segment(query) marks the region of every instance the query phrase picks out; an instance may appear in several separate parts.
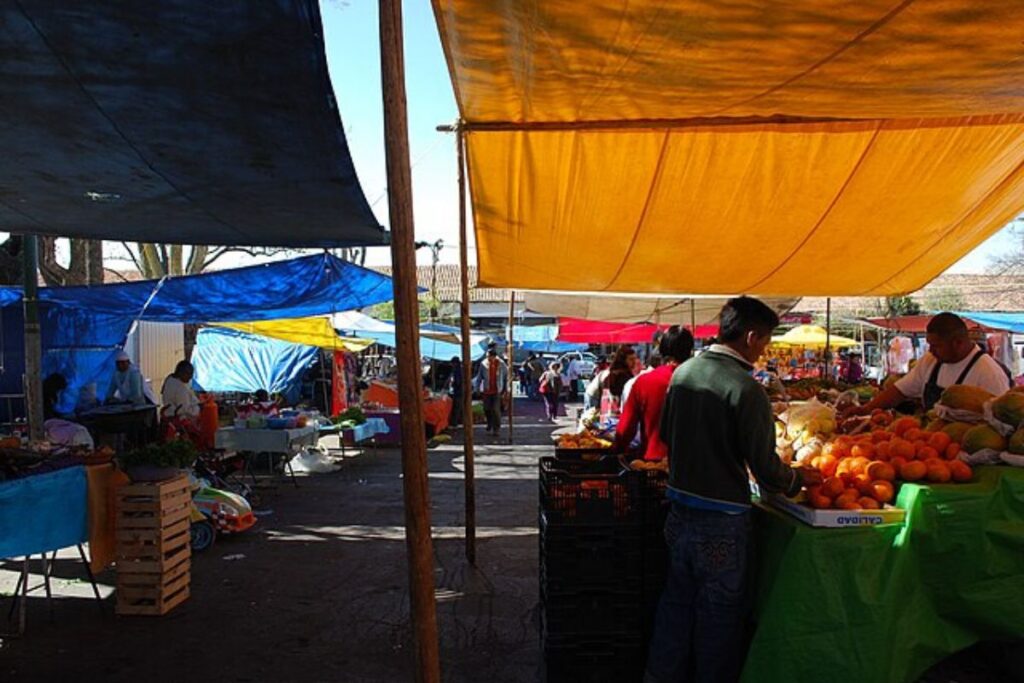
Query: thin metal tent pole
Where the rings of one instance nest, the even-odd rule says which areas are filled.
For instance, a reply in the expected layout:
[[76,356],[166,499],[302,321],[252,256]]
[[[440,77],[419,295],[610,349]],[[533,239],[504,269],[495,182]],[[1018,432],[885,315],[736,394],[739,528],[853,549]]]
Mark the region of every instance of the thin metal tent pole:
[[695,301],[691,297],[690,302],[691,326],[691,332],[695,340],[697,331],[695,313]]
[[459,229],[461,348],[462,360],[462,395],[456,398],[462,402],[464,449],[465,530],[466,556],[469,563],[475,565],[476,557],[475,475],[474,436],[474,424],[472,406],[472,362],[470,348],[470,310],[468,264],[468,238],[466,208],[466,184],[463,134],[459,130],[456,136],[457,150],[459,201]]
[[512,390],[513,386],[514,348],[514,323],[515,301],[516,295],[514,290],[510,291],[509,307],[508,348],[507,352],[508,364],[508,383],[509,396],[508,419],[508,436],[510,444],[514,443],[514,402],[515,396]]
[[23,278],[24,292],[23,296],[25,349],[25,373],[23,382],[30,439],[34,441],[42,441],[44,437],[44,411],[42,391],[41,362],[41,330],[39,320],[38,289],[38,254],[37,237],[33,234],[26,234],[23,238]]
[[379,30],[384,122],[384,135],[391,234],[399,398],[401,413],[403,483],[411,617],[416,663],[416,680],[420,683],[440,683],[440,670],[434,586],[434,557],[431,533],[424,413],[419,357],[418,299],[417,292],[411,171],[409,151],[401,0],[379,0]]

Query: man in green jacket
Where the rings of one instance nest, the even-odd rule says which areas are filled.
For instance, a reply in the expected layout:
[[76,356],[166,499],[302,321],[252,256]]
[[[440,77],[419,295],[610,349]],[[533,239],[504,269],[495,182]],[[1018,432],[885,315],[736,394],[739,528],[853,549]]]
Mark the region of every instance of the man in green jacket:
[[795,495],[803,485],[821,483],[817,471],[789,468],[775,454],[774,420],[768,395],[752,377],[753,366],[765,349],[779,320],[775,312],[757,299],[742,297],[728,300],[720,315],[720,342],[673,372],[662,414],[660,436],[668,447],[670,470],[668,496],[672,507],[664,530],[670,558],[669,575],[658,608],[645,677],[646,683],[665,683],[681,681],[735,681],[741,672],[744,627],[748,611],[748,566],[750,531],[750,474],[764,490]]

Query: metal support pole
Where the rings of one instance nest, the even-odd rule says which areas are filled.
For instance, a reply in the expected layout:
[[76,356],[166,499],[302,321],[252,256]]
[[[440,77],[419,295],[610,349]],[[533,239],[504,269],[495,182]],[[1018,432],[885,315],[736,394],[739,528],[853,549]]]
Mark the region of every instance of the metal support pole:
[[466,185],[463,135],[460,130],[456,135],[457,150],[459,201],[459,226],[460,286],[461,290],[460,303],[462,370],[462,395],[456,399],[462,401],[464,448],[465,530],[466,556],[469,563],[475,565],[476,556],[475,547],[476,520],[475,513],[475,478],[474,425],[472,407],[472,362],[470,350],[470,314],[466,201]]
[[513,331],[514,327],[515,299],[516,297],[514,289],[510,292],[509,315],[508,344],[507,354],[508,362],[508,380],[509,396],[508,419],[508,436],[510,445],[514,442],[514,392],[512,391],[514,374],[513,370],[514,366],[514,335]]
[[34,441],[42,441],[44,437],[44,411],[42,391],[41,362],[41,330],[39,321],[38,298],[38,255],[37,236],[27,233],[23,238],[23,268],[24,290],[23,301],[24,315],[25,355],[25,373],[23,382],[30,439]]
[[696,332],[695,303],[694,299],[691,298],[690,301],[691,326],[691,332],[695,340],[696,338]]
[[416,662],[416,680],[420,683],[440,683],[440,671],[434,585],[434,558],[431,534],[426,443],[424,428],[424,408],[419,358],[418,297],[417,292],[411,171],[409,153],[401,0],[379,0],[379,22],[385,146],[392,254],[399,398],[401,413],[403,482],[411,616]]

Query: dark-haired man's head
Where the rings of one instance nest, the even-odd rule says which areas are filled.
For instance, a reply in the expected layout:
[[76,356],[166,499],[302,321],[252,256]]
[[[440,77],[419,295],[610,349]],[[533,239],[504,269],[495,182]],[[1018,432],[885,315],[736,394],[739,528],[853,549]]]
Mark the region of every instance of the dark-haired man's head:
[[694,345],[694,339],[690,331],[678,325],[673,325],[661,335],[658,346],[659,352],[662,358],[669,362],[682,363],[692,356]]
[[720,342],[734,349],[752,363],[756,362],[770,342],[772,333],[779,323],[779,318],[776,312],[758,299],[743,296],[728,300],[720,312],[720,328],[718,337]]
[[194,376],[194,366],[188,360],[182,360],[177,363],[173,374],[176,378],[185,383],[191,382]]
[[926,337],[930,351],[940,363],[958,363],[971,354],[976,347],[971,341],[966,323],[958,316],[952,313],[945,312],[935,315],[929,322],[926,329]]

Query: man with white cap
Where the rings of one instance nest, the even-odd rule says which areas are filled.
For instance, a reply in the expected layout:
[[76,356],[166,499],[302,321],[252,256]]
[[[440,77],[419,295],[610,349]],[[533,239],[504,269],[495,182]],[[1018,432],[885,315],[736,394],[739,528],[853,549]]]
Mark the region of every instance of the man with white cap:
[[144,391],[144,382],[141,374],[138,369],[133,366],[127,353],[122,350],[116,354],[116,369],[110,383],[106,396],[106,403],[118,402],[129,403],[136,405],[146,405],[146,399]]

